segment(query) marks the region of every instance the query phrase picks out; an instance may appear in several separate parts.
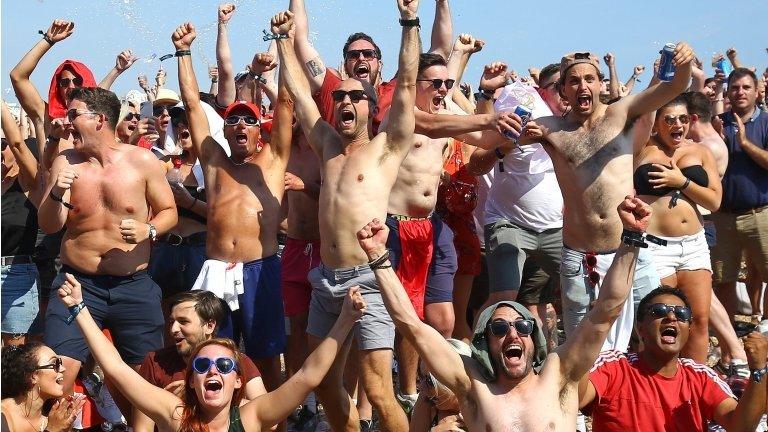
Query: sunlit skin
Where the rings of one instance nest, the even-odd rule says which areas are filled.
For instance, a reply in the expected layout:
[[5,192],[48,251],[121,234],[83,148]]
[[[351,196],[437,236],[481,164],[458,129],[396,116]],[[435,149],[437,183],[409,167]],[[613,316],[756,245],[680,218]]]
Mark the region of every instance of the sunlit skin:
[[553,115],[561,115],[567,111],[568,107],[567,101],[560,96],[557,83],[560,77],[560,72],[556,72],[544,82],[541,82],[538,91],[539,94],[553,113]]
[[[351,140],[358,139],[369,139],[369,124],[376,112],[376,108],[369,99],[364,98],[355,103],[350,99],[349,95],[345,95],[343,99],[338,102],[334,102],[334,116],[336,124],[334,126],[337,132],[345,138]],[[366,96],[370,98],[372,87],[356,78],[350,78],[341,82],[337,88],[337,90],[349,91],[354,90],[362,90],[366,91]]]
[[593,66],[585,63],[581,63],[573,66],[567,70],[565,79],[561,87],[561,92],[569,106],[573,107],[572,114],[579,118],[587,118],[594,112],[596,103],[599,103],[599,97],[602,84],[597,69]]
[[[661,142],[664,146],[668,147],[668,151],[673,151],[684,143],[688,134],[690,123],[682,123],[679,119],[679,115],[689,115],[686,105],[680,104],[665,107],[657,112],[657,119],[652,130],[656,133],[655,139]],[[667,115],[676,118],[674,125],[668,125],[664,119]]]
[[[131,120],[129,121],[124,118],[118,123],[116,130],[117,137],[121,140],[121,142],[127,143],[129,138],[138,125],[139,119],[135,116],[131,116]],[[138,109],[134,105],[128,104],[128,110],[126,116],[130,114],[138,114]]]
[[435,89],[432,82],[428,81],[417,81],[416,106],[422,111],[432,114],[437,114],[443,106],[443,101],[448,91],[445,82],[448,78],[448,71],[446,66],[439,65],[435,65],[424,70],[420,76],[418,76],[418,80],[424,80],[441,79],[444,81],[439,89]]
[[[233,126],[227,125],[224,126],[224,135],[230,146],[232,153],[231,159],[238,163],[249,160],[262,151],[263,145],[260,140],[260,128],[258,124],[251,126],[247,125],[241,120],[238,124]],[[250,110],[244,109],[237,109],[229,114],[234,115],[251,116],[254,114]]]
[[76,109],[79,115],[71,122],[66,116],[64,119],[64,126],[67,131],[72,134],[73,139],[72,143],[75,150],[80,151],[89,146],[98,145],[99,139],[97,131],[94,132],[93,123],[101,120],[102,114],[92,114],[87,112],[91,111],[84,102],[76,99],[71,101],[68,106],[68,110]]
[[58,95],[61,101],[66,101],[69,93],[74,89],[78,87],[74,84],[73,79],[77,77],[70,69],[65,68],[59,75],[58,79],[67,78],[71,79],[68,86],[64,87],[59,86],[57,81],[58,91]]
[[203,323],[195,309],[195,302],[190,301],[176,304],[171,311],[170,318],[170,333],[178,353],[186,360],[192,351],[197,345],[211,337],[216,323],[210,322]]
[[173,128],[176,144],[180,147],[185,151],[191,151],[193,144],[192,142],[188,124],[186,123],[186,119],[185,119],[178,122]]
[[[677,320],[673,312],[669,312],[665,318],[655,318],[648,313],[637,324],[636,328],[643,343],[643,349],[640,355],[647,362],[651,364],[657,363],[662,359],[666,360],[673,356],[678,356],[688,340],[690,326],[688,322]],[[648,304],[661,303],[674,306],[685,306],[684,302],[675,295],[664,294],[653,298]],[[669,335],[662,336],[662,331],[669,332],[669,328],[674,329],[675,336]],[[658,359],[652,362],[648,359]]]
[[717,94],[716,90],[717,86],[717,82],[713,81],[712,81],[707,84],[704,87],[702,91],[703,94],[708,97],[711,102],[715,102]]
[[[532,369],[534,348],[533,340],[528,336],[518,334],[514,327],[510,326],[507,334],[501,337],[495,336],[486,330],[489,349],[491,356],[497,367],[499,379],[503,381],[512,382],[519,382],[528,376]],[[512,322],[523,317],[513,309],[507,306],[502,306],[495,310],[489,322],[492,322],[497,319],[501,319]],[[505,355],[505,352],[510,353],[510,346],[519,345],[522,349],[521,356],[513,355]]]
[[[372,85],[376,85],[379,77],[382,64],[380,59],[374,58],[369,60],[365,59],[362,53],[356,58],[345,59],[344,64],[344,68],[347,76],[354,77],[365,80]],[[365,40],[360,39],[353,42],[349,45],[348,50],[367,50],[365,49],[375,50],[374,45]]]
[[[33,380],[34,385],[39,387],[40,395],[43,399],[53,398],[57,398],[64,395],[64,389],[62,384],[64,377],[63,373],[66,369],[63,364],[58,372],[53,369],[40,369],[35,372]],[[53,364],[56,358],[58,357],[52,349],[46,346],[42,346],[37,352],[38,362],[38,366]]]
[[[212,365],[206,374],[199,374],[193,371],[189,384],[194,390],[204,413],[202,417],[206,417],[206,412],[211,413],[216,413],[221,409],[229,406],[232,401],[234,391],[242,387],[242,380],[235,370],[227,374],[220,374],[215,365]],[[223,346],[214,344],[203,347],[198,354],[199,357],[207,357],[211,359],[216,359],[222,357],[226,357],[235,358],[235,354],[230,350]]]
[[733,79],[728,88],[727,93],[733,112],[743,117],[752,114],[757,98],[757,89],[755,85],[755,81],[749,76],[745,76],[738,79]]

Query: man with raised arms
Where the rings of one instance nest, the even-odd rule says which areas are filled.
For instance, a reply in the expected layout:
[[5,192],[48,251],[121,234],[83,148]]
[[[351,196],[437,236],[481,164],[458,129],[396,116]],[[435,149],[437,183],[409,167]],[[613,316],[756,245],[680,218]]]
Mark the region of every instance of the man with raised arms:
[[611,326],[620,313],[629,293],[638,251],[636,238],[641,238],[650,218],[650,207],[638,199],[627,196],[618,207],[618,214],[624,229],[621,237],[623,241],[606,276],[598,297],[592,308],[563,345],[547,356],[545,339],[537,322],[524,305],[510,301],[502,301],[486,308],[479,316],[471,342],[472,357],[461,357],[439,333],[419,320],[402,285],[390,265],[386,248],[387,228],[380,220],[374,219],[356,234],[361,246],[366,253],[378,281],[385,304],[399,330],[416,348],[428,369],[438,381],[451,389],[458,399],[461,412],[469,431],[527,431],[531,430],[570,431],[575,430],[578,405],[578,385],[597,357]]
[[[229,105],[224,112],[224,135],[231,149],[229,157],[211,135],[205,113],[199,99],[198,87],[191,61],[190,48],[196,36],[195,28],[189,22],[178,27],[172,37],[178,60],[180,90],[187,114],[191,136],[203,169],[208,201],[206,261],[194,287],[216,292],[219,297],[226,299],[231,311],[219,334],[237,340],[242,336],[246,352],[258,366],[268,391],[280,386],[281,376],[279,357],[285,346],[283,302],[280,290],[280,262],[277,256],[277,232],[281,217],[280,203],[284,193],[284,177],[290,153],[292,104],[284,88],[276,109],[270,144],[263,143],[260,138],[260,109],[252,103],[237,101]],[[238,293],[238,282],[243,284]]]
[[[571,108],[566,115],[540,118],[527,123],[521,143],[536,142],[543,143],[552,160],[565,203],[564,213],[563,252],[561,266],[562,300],[566,334],[571,333],[587,312],[589,304],[602,284],[596,277],[602,278],[620,241],[621,224],[611,209],[625,196],[633,192],[633,155],[646,141],[633,139],[634,122],[641,116],[657,109],[684,91],[690,82],[693,52],[687,44],[680,43],[676,46],[673,62],[677,70],[673,80],[656,84],[637,94],[627,96],[608,106],[600,101],[601,74],[597,57],[587,52],[568,54],[562,58],[560,68],[559,91]],[[648,250],[643,250],[639,257],[634,283],[633,298],[635,305],[645,294],[660,284]],[[633,302],[629,302],[608,338],[606,347],[626,351],[632,330],[634,311]]]
[[[310,348],[315,347],[330,329],[340,310],[343,296],[351,286],[359,285],[368,306],[360,323],[357,336],[361,359],[361,379],[368,398],[379,413],[383,430],[397,432],[407,430],[407,418],[394,397],[391,372],[394,326],[384,306],[365,253],[359,247],[354,232],[372,218],[385,219],[390,191],[397,177],[399,167],[413,143],[415,90],[420,44],[416,0],[397,0],[402,31],[398,79],[389,115],[389,123],[375,138],[371,136],[371,121],[376,112],[376,92],[369,82],[353,77],[340,82],[333,92],[335,121],[332,125],[322,120],[318,109],[311,97],[309,84],[296,57],[293,45],[293,12],[283,12],[272,18],[272,32],[289,37],[276,41],[287,84],[295,99],[297,117],[310,144],[321,159],[323,180],[320,195],[321,264],[308,275],[313,287],[307,332],[310,336]],[[358,431],[360,427],[356,410],[342,384],[344,367],[347,354],[347,349],[339,357],[317,391],[318,397],[325,407],[328,420],[334,431]]]

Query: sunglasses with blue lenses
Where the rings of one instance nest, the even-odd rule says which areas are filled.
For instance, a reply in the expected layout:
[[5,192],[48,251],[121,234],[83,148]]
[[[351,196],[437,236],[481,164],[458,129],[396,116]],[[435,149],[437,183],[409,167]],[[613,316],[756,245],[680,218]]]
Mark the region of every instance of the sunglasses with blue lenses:
[[490,332],[495,336],[500,337],[506,335],[510,327],[514,327],[517,333],[522,336],[529,336],[533,333],[534,327],[534,323],[532,320],[524,319],[518,319],[514,321],[509,321],[501,319],[497,319],[492,321],[489,325]]
[[692,318],[692,313],[690,308],[685,306],[676,306],[660,303],[656,303],[648,306],[645,310],[655,319],[667,317],[670,312],[674,312],[676,319],[680,321],[691,322]]
[[228,374],[237,369],[236,363],[234,359],[229,357],[221,357],[214,359],[200,356],[195,358],[192,363],[193,370],[198,374],[206,374],[214,363],[219,373],[224,374]]

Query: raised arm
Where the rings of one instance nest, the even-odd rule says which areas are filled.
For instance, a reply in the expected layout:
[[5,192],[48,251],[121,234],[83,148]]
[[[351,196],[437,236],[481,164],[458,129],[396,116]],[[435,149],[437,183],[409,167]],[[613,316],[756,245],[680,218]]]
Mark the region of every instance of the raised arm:
[[380,220],[374,219],[356,234],[361,247],[366,253],[370,261],[378,263],[372,265],[386,307],[400,334],[411,342],[433,375],[455,393],[460,400],[470,390],[471,382],[461,358],[440,333],[419,319],[410,300],[387,258],[386,240],[389,230]]
[[122,360],[117,350],[102,332],[90,314],[88,308],[84,306],[81,285],[72,275],[67,273],[66,279],[58,290],[58,294],[64,304],[70,308],[81,304],[82,310],[76,314],[75,321],[80,329],[93,357],[103,370],[108,378],[133,405],[146,414],[159,425],[161,430],[169,430],[171,426],[171,420],[177,407],[182,405],[182,401],[173,394],[151,384],[145,380],[132,368]]
[[738,53],[735,47],[730,47],[726,52],[726,54],[730,62],[734,69],[737,68],[744,67],[740,60],[738,58]]
[[[594,363],[613,323],[617,319],[630,292],[633,280],[638,251],[637,246],[630,246],[622,242],[602,283],[596,302],[565,343],[555,350],[559,357],[563,385],[579,382]],[[625,230],[645,233],[651,214],[650,207],[637,198],[627,196],[617,209]]]
[[615,58],[613,54],[609,52],[604,56],[604,60],[609,69],[609,96],[612,101],[620,97],[620,84],[617,71],[616,72]]
[[236,8],[235,4],[227,3],[218,6],[218,27],[216,45],[216,53],[218,72],[218,78],[219,84],[216,96],[216,103],[222,107],[226,107],[235,101],[236,93],[231,55],[228,39],[228,22],[232,17]]
[[[247,430],[263,430],[270,427],[287,418],[290,414],[306,397],[309,393],[319,385],[332,365],[341,348],[345,345],[350,331],[361,317],[365,309],[365,303],[358,286],[351,287],[346,297],[340,314],[328,335],[308,357],[300,369],[278,388],[240,407],[241,418]],[[261,426],[253,429],[248,426]]]
[[672,81],[659,83],[651,86],[642,92],[622,99],[619,103],[611,105],[618,110],[626,110],[626,115],[628,120],[632,120],[646,113],[656,110],[687,89],[691,78],[692,64],[694,58],[694,54],[690,46],[683,42],[679,42],[676,46],[672,62],[676,68],[675,76]]
[[115,65],[101,81],[98,86],[105,89],[110,89],[115,80],[133,64],[137,59],[130,49],[121,52],[116,58]]
[[[28,197],[35,207],[39,207],[41,195],[42,195],[40,183],[37,178],[38,172],[38,163],[34,156],[22,138],[21,132],[4,100],[3,99],[1,111],[2,130],[19,167],[19,179],[22,189],[29,194]],[[23,116],[23,112],[19,113]]]
[[276,47],[275,53],[265,52],[255,54],[252,60],[249,74],[254,79],[254,84],[258,90],[256,99],[262,100],[262,94],[266,93],[267,97],[271,103],[276,104],[278,97],[278,88],[274,73],[278,64],[276,61]]
[[322,59],[317,51],[310,43],[308,38],[309,30],[308,20],[304,0],[290,0],[289,9],[292,13],[295,26],[294,42],[296,55],[299,63],[305,68],[300,70],[306,75],[311,92],[313,94],[320,90],[326,74],[326,67]]
[[280,160],[284,166],[287,166],[291,148],[293,133],[292,121],[293,122],[294,103],[285,85],[285,81],[282,77],[284,74],[284,67],[281,75],[278,84],[278,95],[274,111],[273,124],[270,139],[270,146],[275,154]]
[[[184,104],[189,124],[190,133],[193,144],[202,164],[206,165],[212,154],[217,145],[212,138],[206,115],[199,100],[199,89],[190,54],[178,55],[178,75],[181,98]],[[172,36],[172,40],[177,52],[189,52],[196,35],[195,27],[190,23],[185,23],[178,27]]]
[[281,66],[285,71],[281,71],[281,78],[285,81],[285,85],[292,95],[297,118],[305,136],[316,153],[323,159],[323,147],[328,137],[335,135],[338,136],[328,123],[322,120],[317,106],[311,96],[310,84],[306,76],[302,71],[294,49],[293,18],[294,14],[288,10],[274,16],[271,21],[271,29],[274,34],[286,35],[290,37],[276,40]]
[[[768,390],[768,377],[763,376],[759,383],[754,381],[750,380],[744,392],[737,403],[734,399],[729,398],[720,403],[714,413],[714,420],[728,431],[752,431],[756,430],[761,417],[765,410],[767,401],[766,394]],[[766,357],[768,353],[768,342],[764,336],[757,332],[753,332],[743,338],[749,366],[751,370],[766,368]]]
[[16,95],[22,108],[30,117],[32,121],[45,119],[46,104],[41,97],[39,93],[30,80],[30,76],[38,64],[40,60],[52,47],[55,43],[65,39],[73,33],[74,29],[74,22],[59,20],[54,20],[41,40],[36,43],[33,47],[10,72],[10,79]]
[[448,92],[446,98],[453,98],[453,94],[460,93],[459,84],[462,82],[463,74],[470,58],[474,53],[481,51],[485,43],[484,41],[476,39],[471,34],[465,33],[459,35],[453,46],[450,56],[447,62],[448,77],[455,80],[455,84]]
[[637,78],[643,73],[645,69],[645,65],[638,65],[634,67],[633,72],[629,79],[627,80],[626,85],[626,96],[630,95],[634,88],[636,82],[638,82]]
[[[408,148],[412,145],[415,125],[414,109],[416,92],[416,82],[421,44],[418,25],[407,24],[402,27],[401,43],[398,64],[398,78],[389,113],[389,122],[385,128],[387,143],[387,147],[391,150],[401,151]],[[417,20],[418,0],[397,0],[401,22]]]
[[450,55],[453,41],[452,30],[452,19],[448,0],[436,0],[435,15],[431,36],[431,46],[428,52],[440,54],[447,61]]

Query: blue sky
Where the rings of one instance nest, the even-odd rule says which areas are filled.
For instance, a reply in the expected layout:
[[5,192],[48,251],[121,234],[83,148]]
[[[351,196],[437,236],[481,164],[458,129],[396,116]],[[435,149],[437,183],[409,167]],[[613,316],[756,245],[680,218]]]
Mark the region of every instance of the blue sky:
[[[684,40],[692,45],[709,72],[711,54],[735,45],[744,64],[757,66],[761,72],[768,64],[766,25],[768,14],[765,0],[713,1],[661,1],[593,0],[513,3],[507,0],[451,0],[455,34],[467,32],[487,41],[485,49],[472,58],[465,79],[476,85],[483,64],[504,59],[513,69],[524,71],[530,66],[540,67],[557,60],[566,52],[586,50],[602,55],[609,50],[616,54],[619,76],[625,81],[635,64],[650,65],[665,42]],[[42,94],[46,94],[51,74],[57,65],[66,58],[78,59],[90,66],[98,80],[112,67],[116,54],[127,47],[143,58],[173,52],[170,36],[177,25],[189,20],[198,28],[198,38],[193,53],[198,77],[207,81],[207,63],[215,64],[216,11],[218,2],[169,0],[7,0],[2,3],[2,98],[15,101],[8,77],[9,71],[40,38],[36,31],[46,29],[54,18],[75,20],[76,26],[74,35],[53,48],[43,59],[31,78]],[[314,44],[328,65],[338,65],[344,40],[352,32],[365,31],[375,39],[384,53],[384,78],[389,79],[394,72],[400,33],[395,0],[306,0]],[[287,7],[288,0],[241,0],[230,24],[230,39],[235,69],[242,69],[255,52],[267,50],[260,34],[273,14]],[[137,87],[136,76],[146,74],[152,79],[160,64],[157,60],[149,62],[140,60],[114,83],[113,89],[119,96]],[[434,0],[421,0],[420,14],[425,48],[428,44],[435,4]],[[175,59],[163,62],[168,74],[168,88],[177,88]],[[640,85],[645,86],[649,74],[647,70]]]

